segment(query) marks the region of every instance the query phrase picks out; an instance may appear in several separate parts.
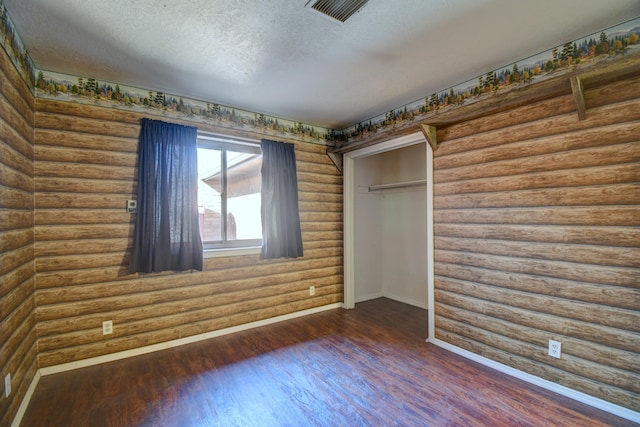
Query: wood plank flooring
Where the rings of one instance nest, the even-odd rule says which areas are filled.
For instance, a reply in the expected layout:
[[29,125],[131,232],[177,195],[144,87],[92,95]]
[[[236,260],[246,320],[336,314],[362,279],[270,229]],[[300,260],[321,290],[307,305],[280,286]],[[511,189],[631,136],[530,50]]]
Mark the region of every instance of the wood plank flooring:
[[68,372],[42,377],[20,426],[181,426],[568,426],[625,426],[633,423],[499,373],[425,342],[427,318],[426,311],[387,299],[378,299],[358,304],[354,310],[337,309],[159,352]]

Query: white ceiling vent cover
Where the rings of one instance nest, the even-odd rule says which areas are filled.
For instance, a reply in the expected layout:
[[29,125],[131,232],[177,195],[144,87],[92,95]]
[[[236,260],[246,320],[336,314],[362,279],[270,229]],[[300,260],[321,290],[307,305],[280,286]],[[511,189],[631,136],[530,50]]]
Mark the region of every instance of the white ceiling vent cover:
[[343,23],[351,16],[360,11],[360,9],[366,5],[369,0],[312,0],[307,3],[305,7],[312,9],[324,15]]

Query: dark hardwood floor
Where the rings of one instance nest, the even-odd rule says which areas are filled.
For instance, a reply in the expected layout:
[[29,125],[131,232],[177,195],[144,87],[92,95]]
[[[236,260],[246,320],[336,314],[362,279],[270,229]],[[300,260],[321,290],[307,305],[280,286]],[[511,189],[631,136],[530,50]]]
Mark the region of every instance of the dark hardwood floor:
[[379,299],[358,304],[354,310],[337,309],[159,352],[68,372],[42,377],[21,424],[25,427],[38,426],[362,426],[625,426],[633,423],[499,373],[427,343],[426,311],[387,299]]

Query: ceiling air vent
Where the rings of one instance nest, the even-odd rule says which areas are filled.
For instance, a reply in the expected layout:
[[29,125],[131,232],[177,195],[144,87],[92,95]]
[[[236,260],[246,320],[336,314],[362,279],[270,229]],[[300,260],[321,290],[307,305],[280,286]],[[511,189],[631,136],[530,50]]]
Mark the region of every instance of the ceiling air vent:
[[324,15],[343,23],[354,14],[360,11],[361,8],[364,7],[369,0],[312,0],[307,3],[306,7],[310,8]]

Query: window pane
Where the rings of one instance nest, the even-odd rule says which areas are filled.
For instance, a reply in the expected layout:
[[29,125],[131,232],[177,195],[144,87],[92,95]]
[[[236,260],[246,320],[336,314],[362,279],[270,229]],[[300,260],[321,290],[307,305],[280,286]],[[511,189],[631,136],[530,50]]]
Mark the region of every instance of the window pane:
[[197,152],[198,164],[198,206],[200,218],[200,231],[203,242],[222,241],[222,227],[221,220],[222,200],[221,173],[222,151],[210,149],[198,148]]
[[227,151],[227,240],[262,239],[261,217],[261,155],[243,152]]
[[200,216],[201,235],[206,248],[216,248],[257,246],[262,238],[261,219],[261,154],[258,146],[228,143],[222,140],[205,137],[199,140],[198,155],[198,201]]

